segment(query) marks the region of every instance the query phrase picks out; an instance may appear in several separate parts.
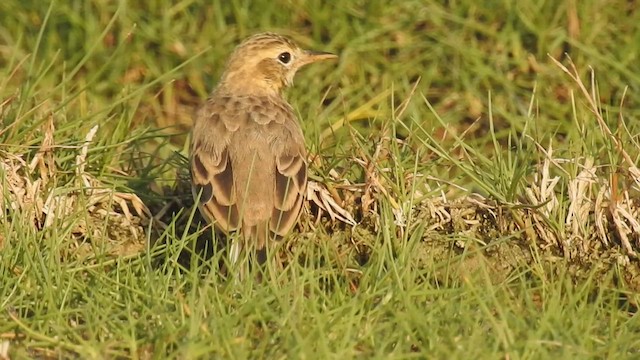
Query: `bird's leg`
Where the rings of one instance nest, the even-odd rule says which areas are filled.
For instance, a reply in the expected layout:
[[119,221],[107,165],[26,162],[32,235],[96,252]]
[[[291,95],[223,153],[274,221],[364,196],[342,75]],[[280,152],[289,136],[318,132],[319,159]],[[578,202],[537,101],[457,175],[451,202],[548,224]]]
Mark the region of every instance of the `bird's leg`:
[[241,239],[232,239],[229,254],[230,264],[231,266],[235,266],[237,264],[241,254],[243,246]]
[[234,276],[237,281],[241,281],[244,276],[244,270],[247,266],[243,266],[245,262],[239,261],[240,257],[243,252],[243,240],[241,237],[237,237],[231,240],[231,245],[229,251],[229,266],[232,271],[236,272],[237,276]]

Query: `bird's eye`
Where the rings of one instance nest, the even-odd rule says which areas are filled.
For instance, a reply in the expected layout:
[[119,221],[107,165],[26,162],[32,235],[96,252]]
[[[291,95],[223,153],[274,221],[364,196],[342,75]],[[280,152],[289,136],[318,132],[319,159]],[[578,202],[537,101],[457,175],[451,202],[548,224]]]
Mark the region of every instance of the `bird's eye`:
[[278,55],[278,59],[281,63],[286,64],[287,64],[290,62],[291,58],[291,54],[288,52],[284,52]]

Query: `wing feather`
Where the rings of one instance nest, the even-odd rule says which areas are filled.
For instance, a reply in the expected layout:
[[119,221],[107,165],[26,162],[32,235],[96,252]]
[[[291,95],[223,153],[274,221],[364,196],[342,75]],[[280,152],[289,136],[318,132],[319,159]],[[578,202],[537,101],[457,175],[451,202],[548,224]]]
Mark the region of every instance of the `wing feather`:
[[291,125],[287,122],[282,127],[288,128],[290,139],[280,148],[276,148],[276,175],[274,207],[270,222],[270,230],[277,235],[282,236],[286,234],[295,224],[299,216],[302,203],[306,193],[307,175],[306,152],[301,132],[294,121]]
[[238,229],[240,216],[236,203],[233,169],[229,154],[228,147],[233,131],[238,129],[234,122],[228,119],[235,114],[226,114],[226,98],[218,98],[217,100],[211,99],[199,112],[195,122],[192,136],[191,159],[192,190],[194,198],[199,200],[198,207],[208,221],[215,221],[217,226],[225,232]]

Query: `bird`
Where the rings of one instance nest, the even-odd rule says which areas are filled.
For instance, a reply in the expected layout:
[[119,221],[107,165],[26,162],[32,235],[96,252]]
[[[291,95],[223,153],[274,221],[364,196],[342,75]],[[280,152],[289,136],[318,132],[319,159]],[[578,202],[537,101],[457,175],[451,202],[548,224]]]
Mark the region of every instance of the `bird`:
[[259,262],[265,261],[268,242],[283,238],[298,221],[307,188],[307,152],[303,132],[293,107],[285,100],[283,91],[292,85],[296,72],[305,65],[323,60],[336,59],[337,55],[328,52],[304,50],[289,38],[275,33],[267,32],[253,35],[239,44],[229,57],[219,82],[195,115],[190,146],[190,162],[192,194],[203,217],[217,229],[228,235],[234,232],[241,233],[230,242],[229,257],[232,264],[237,263],[242,252],[251,249],[258,254]]

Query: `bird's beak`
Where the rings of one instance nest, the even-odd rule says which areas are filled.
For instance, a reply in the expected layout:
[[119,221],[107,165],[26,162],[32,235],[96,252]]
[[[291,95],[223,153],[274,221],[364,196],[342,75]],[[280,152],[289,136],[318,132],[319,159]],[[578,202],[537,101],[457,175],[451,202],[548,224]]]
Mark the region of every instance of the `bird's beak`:
[[303,52],[304,55],[302,61],[301,61],[303,66],[304,65],[323,60],[326,60],[338,58],[338,56],[334,54],[327,52],[308,50],[307,50]]

